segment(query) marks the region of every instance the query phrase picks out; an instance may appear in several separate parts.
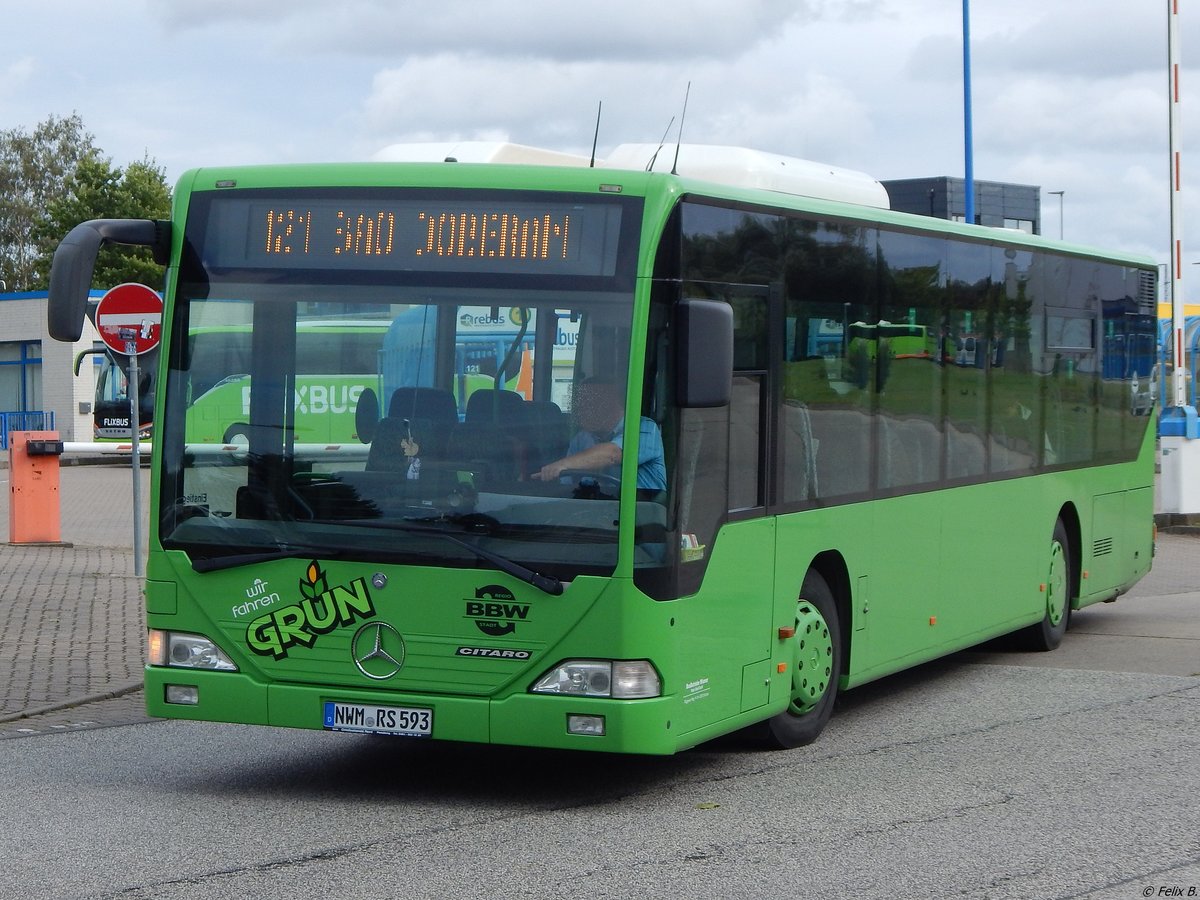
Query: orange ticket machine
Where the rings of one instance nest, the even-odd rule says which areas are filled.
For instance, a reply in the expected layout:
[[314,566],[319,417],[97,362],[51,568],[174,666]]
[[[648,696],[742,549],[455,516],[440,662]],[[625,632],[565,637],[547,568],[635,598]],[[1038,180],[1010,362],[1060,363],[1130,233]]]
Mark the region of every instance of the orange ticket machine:
[[59,457],[63,451],[63,443],[55,431],[16,431],[9,434],[10,487],[9,524],[10,544],[61,544],[61,517],[59,487]]

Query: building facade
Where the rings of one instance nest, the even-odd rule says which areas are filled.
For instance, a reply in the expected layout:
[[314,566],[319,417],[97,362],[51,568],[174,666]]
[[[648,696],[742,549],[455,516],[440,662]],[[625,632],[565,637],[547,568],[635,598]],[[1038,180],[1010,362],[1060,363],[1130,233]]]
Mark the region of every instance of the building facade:
[[[1043,234],[1039,186],[975,180],[975,223],[986,226],[1017,229],[1030,234]],[[941,176],[928,178],[905,179],[882,182],[890,197],[891,209],[956,221],[965,221],[965,179]],[[1058,231],[1052,228],[1052,236],[1057,237]]]
[[[64,441],[89,441],[93,439],[92,408],[96,382],[96,366],[87,358],[77,377],[74,373],[74,359],[79,352],[93,349],[100,338],[90,320],[85,320],[80,340],[70,345],[50,338],[47,329],[47,293],[43,292],[0,293],[0,427],[22,430],[50,421],[30,414],[53,413],[54,427]],[[7,446],[6,435],[0,435],[0,442]]]

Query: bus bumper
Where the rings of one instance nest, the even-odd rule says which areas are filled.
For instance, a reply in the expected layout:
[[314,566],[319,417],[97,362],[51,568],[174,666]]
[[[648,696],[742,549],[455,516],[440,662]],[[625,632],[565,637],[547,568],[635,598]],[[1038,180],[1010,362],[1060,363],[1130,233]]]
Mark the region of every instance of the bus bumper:
[[[242,673],[201,671],[167,667],[146,667],[145,675],[147,714],[158,717],[323,730],[325,704],[330,701],[376,707],[403,707],[433,710],[432,739],[440,740],[610,752],[667,755],[695,742],[680,743],[681,735],[672,731],[673,698],[629,700],[518,694],[501,699],[452,697],[286,684],[265,685]],[[602,717],[604,734],[571,734],[567,727],[571,716]],[[196,703],[167,703],[169,686],[193,687]]]

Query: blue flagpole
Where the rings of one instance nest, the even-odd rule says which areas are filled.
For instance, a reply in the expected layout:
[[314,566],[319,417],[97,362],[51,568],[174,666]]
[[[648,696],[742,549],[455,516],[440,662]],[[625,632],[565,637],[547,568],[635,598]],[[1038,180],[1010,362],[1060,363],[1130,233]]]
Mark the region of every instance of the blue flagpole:
[[967,223],[975,224],[975,202],[974,191],[971,86],[970,34],[969,23],[969,0],[963,0],[963,74],[964,98],[965,200],[964,217]]

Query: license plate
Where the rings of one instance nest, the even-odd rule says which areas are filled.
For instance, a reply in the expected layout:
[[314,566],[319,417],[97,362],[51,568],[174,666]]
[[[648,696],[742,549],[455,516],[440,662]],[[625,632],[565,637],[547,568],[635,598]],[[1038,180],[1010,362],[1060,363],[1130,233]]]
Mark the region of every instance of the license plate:
[[429,709],[379,706],[328,701],[324,703],[324,727],[330,730],[350,732],[384,734],[420,737],[429,737],[432,733],[433,711]]

